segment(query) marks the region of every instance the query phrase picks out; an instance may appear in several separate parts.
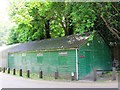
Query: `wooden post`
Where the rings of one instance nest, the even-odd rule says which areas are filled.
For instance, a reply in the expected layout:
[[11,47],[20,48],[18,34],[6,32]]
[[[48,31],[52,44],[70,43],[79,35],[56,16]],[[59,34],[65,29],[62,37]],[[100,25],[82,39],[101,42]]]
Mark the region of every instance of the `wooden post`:
[[43,71],[40,71],[39,74],[39,78],[43,78]]
[[27,77],[30,78],[30,70],[27,70]]
[[118,72],[118,90],[120,90],[120,72]]
[[116,68],[114,66],[112,69],[112,80],[116,80]]
[[93,75],[93,81],[96,81],[97,79],[97,75],[96,68],[94,68]]
[[5,73],[5,66],[3,69],[3,73]]
[[8,68],[8,74],[10,74],[10,68]]
[[75,76],[73,71],[71,74],[71,79],[72,81],[75,80]]
[[55,79],[58,79],[58,71],[56,71],[55,74]]
[[13,75],[16,75],[16,71],[14,67],[13,71]]
[[1,71],[1,66],[0,68],[0,73]]
[[19,75],[22,76],[22,69],[20,69],[20,71]]

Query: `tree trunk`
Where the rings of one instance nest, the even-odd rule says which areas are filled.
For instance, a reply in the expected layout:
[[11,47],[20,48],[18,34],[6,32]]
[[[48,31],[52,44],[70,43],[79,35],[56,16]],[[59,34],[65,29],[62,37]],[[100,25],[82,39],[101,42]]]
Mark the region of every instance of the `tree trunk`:
[[72,12],[72,4],[70,4],[69,8],[70,6],[67,17],[65,19],[66,25],[66,29],[67,33],[66,31],[65,35],[72,35],[74,32],[74,26],[72,21],[72,17],[70,15]]
[[51,38],[50,31],[50,20],[46,20],[45,25],[45,34],[46,38]]
[[68,36],[69,35],[68,30],[64,22],[66,21],[61,21],[61,24],[64,31],[65,36]]
[[64,23],[62,20],[61,24],[64,30],[65,36],[72,35],[74,32],[74,26],[72,22],[71,18],[67,18],[69,19],[65,19]]
[[74,28],[71,18],[68,18],[68,31],[69,35],[72,35],[74,32]]
[[108,23],[103,16],[100,16],[109,30],[119,39],[117,40],[120,40],[119,31],[114,28],[110,27]]
[[65,32],[65,36],[68,36],[69,35],[68,30],[64,30]]

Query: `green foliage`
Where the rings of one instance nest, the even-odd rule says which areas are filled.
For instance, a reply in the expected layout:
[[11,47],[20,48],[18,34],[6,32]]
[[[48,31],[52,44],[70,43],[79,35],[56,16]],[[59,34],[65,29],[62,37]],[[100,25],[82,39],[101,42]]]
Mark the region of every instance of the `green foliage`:
[[96,19],[96,14],[94,10],[93,11],[93,7],[91,3],[75,3],[73,8],[73,12],[71,13],[73,20],[74,24],[75,22],[75,28],[76,26],[75,31],[77,33],[81,33],[82,35],[83,32],[90,31],[90,29],[94,26],[94,22]]
[[95,32],[94,30],[90,36],[89,41],[92,41],[94,37],[95,33]]
[[[119,30],[119,24],[120,22],[118,20],[119,13],[119,9],[118,7],[120,3],[110,3],[111,2],[105,3],[101,3],[93,2],[95,3],[78,2],[80,3],[72,2],[33,2],[13,1],[15,2],[11,2],[11,6],[10,11],[11,20],[17,24],[17,28],[13,28],[16,30],[10,32],[9,43],[23,42],[30,41],[39,40],[52,37],[53,38],[65,36],[78,33],[81,34],[84,32],[87,32],[95,30],[99,32],[105,36],[105,34],[107,34],[107,38],[110,40],[111,35],[113,34],[105,25],[105,24],[101,18],[101,16],[104,16],[107,21],[108,21],[110,26],[115,28],[115,29]],[[15,35],[12,36],[13,32],[18,35],[17,36],[15,39],[15,36]],[[113,7],[113,4],[114,4],[115,7]],[[47,25],[46,23],[47,21]],[[106,28],[106,32],[105,30]]]
[[17,36],[18,35],[16,31],[15,32],[15,27],[10,30],[10,35],[7,40],[7,44],[13,44],[18,43]]

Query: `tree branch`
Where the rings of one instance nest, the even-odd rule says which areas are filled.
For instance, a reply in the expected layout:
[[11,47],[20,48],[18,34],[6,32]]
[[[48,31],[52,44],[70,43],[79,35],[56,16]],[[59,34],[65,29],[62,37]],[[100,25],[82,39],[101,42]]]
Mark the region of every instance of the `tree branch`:
[[119,12],[115,6],[111,3],[112,6],[119,15]]
[[66,28],[64,26],[63,22],[62,21],[60,22],[65,32]]
[[120,32],[114,28],[112,27],[113,30],[117,32],[116,33],[120,34]]
[[[100,16],[109,30],[120,40],[120,38],[119,34],[114,31],[109,25],[103,16]],[[116,31],[118,31],[117,29]]]

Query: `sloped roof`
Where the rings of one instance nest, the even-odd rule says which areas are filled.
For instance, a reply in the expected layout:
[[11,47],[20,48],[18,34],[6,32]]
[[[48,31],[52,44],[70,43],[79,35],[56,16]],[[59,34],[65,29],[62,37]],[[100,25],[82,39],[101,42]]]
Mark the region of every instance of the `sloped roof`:
[[6,52],[10,49],[14,48],[16,46],[20,44],[14,44],[12,45],[4,46],[0,46],[0,53],[5,51]]
[[19,52],[26,51],[41,50],[51,50],[55,49],[53,50],[58,49],[67,49],[74,48],[78,48],[84,43],[87,41],[90,35],[89,34],[84,36],[78,35],[72,35],[63,37],[57,38],[46,39],[38,41],[33,41],[25,43],[22,43],[14,47],[14,49],[8,51],[11,52]]

